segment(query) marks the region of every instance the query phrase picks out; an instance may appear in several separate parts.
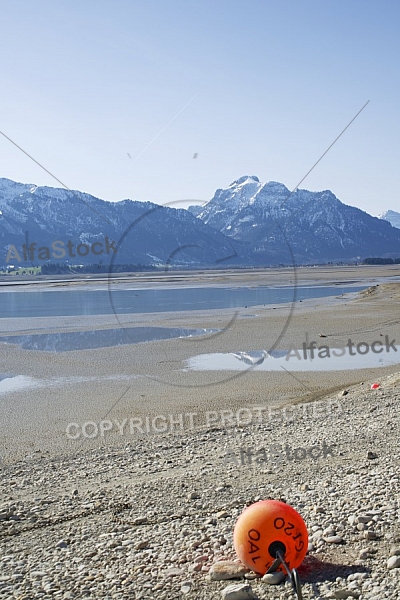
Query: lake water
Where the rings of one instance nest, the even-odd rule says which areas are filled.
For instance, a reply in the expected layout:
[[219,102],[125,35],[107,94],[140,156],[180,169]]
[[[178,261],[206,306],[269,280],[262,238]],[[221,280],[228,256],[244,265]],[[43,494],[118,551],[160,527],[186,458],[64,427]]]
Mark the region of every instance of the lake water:
[[111,292],[103,290],[73,290],[51,291],[3,292],[0,295],[0,318],[92,315],[142,313],[219,309],[230,308],[236,309],[262,305],[277,304],[316,298],[335,296],[350,292],[358,292],[367,287],[336,286],[326,286],[270,287],[266,286],[254,287],[212,287],[160,288],[129,290],[118,290]]
[[170,339],[195,337],[218,332],[218,329],[196,329],[153,327],[122,327],[115,329],[109,329],[74,332],[8,336],[0,337],[0,343],[17,344],[23,349],[51,352],[60,352],[108,347]]

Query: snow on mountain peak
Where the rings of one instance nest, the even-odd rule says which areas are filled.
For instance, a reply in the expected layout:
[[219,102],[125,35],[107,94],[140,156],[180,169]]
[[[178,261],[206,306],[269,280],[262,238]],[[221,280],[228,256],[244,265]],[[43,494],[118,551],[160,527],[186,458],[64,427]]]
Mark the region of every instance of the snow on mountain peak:
[[270,181],[262,185],[262,192],[267,195],[272,196],[279,196],[280,201],[282,195],[287,197],[291,194],[288,189],[284,184],[274,181]]
[[252,183],[257,182],[255,183],[260,183],[258,177],[256,176],[250,176],[246,175],[241,177],[237,180],[236,180],[229,185],[229,188],[234,187],[236,187],[243,184]]
[[386,210],[377,217],[384,220],[385,220],[391,223],[392,226],[400,229],[400,213],[395,211],[390,210]]

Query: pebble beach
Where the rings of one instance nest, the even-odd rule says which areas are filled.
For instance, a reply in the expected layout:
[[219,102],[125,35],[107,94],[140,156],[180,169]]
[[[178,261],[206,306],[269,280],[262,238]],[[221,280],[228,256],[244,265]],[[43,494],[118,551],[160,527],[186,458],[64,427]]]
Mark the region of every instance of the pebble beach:
[[[399,420],[400,374],[382,378],[379,390],[370,390],[371,380],[345,390],[337,396],[341,407],[334,416],[304,417],[295,422],[227,429],[202,430],[192,434],[154,436],[118,449],[93,450],[76,456],[16,464],[3,475],[0,514],[1,555],[0,598],[36,598],[173,599],[186,597],[200,599],[234,598],[283,599],[295,598],[288,581],[275,585],[243,567],[236,559],[232,533],[236,521],[245,507],[262,499],[281,499],[295,508],[305,520],[309,534],[309,551],[300,569],[304,598],[400,599],[400,529]],[[292,448],[303,447],[305,439],[314,446],[326,442],[333,454],[316,459],[270,461],[259,464],[240,457],[240,451],[288,442]]]

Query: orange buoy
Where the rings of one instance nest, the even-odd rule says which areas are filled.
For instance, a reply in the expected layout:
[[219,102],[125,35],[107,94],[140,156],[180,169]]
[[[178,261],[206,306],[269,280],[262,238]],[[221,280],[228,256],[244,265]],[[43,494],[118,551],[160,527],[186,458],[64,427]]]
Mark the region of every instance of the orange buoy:
[[380,386],[380,384],[378,383],[374,383],[371,385],[371,389],[378,389]]
[[[274,562],[279,551],[290,569],[296,569],[302,562],[307,552],[308,546],[308,533],[305,523],[300,514],[284,502],[273,500],[264,500],[251,505],[241,514],[234,528],[234,544],[237,555],[244,565],[263,576],[267,572]],[[284,570],[281,564],[276,570]]]

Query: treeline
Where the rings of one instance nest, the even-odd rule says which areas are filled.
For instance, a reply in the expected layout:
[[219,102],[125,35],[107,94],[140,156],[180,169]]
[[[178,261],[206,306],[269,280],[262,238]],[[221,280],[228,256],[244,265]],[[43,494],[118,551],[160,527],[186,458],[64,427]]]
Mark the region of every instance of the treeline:
[[385,265],[396,264],[400,264],[400,258],[368,258],[364,259],[362,264],[369,265]]
[[[41,273],[45,275],[66,274],[79,273],[83,274],[88,273],[103,273],[107,274],[111,271],[109,265],[100,264],[98,263],[83,265],[72,266],[64,263],[47,263],[41,266]],[[152,265],[134,264],[128,264],[124,265],[113,265],[111,273],[134,272],[159,270],[156,266]]]

